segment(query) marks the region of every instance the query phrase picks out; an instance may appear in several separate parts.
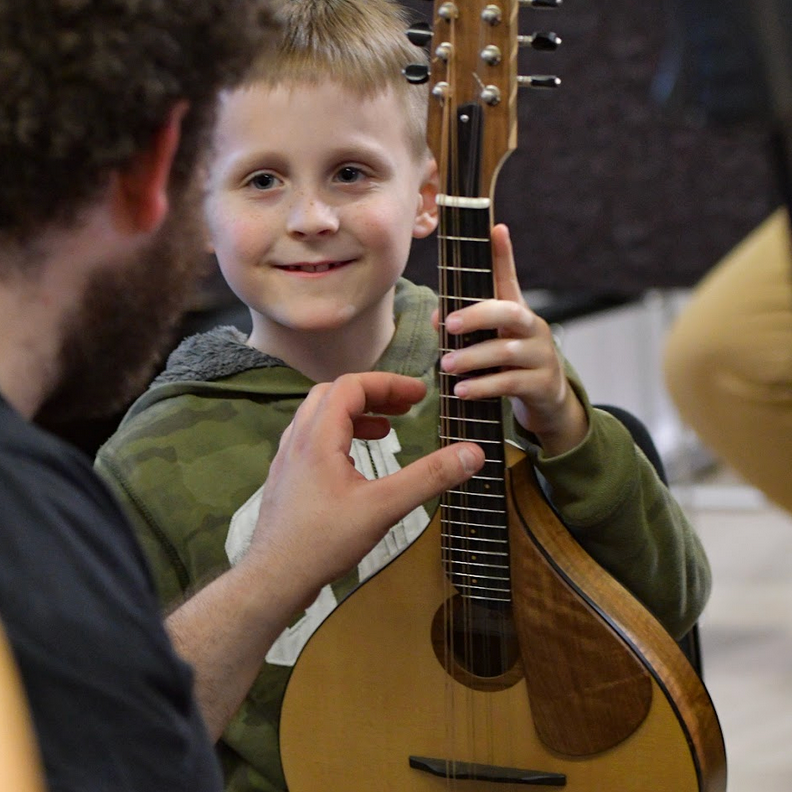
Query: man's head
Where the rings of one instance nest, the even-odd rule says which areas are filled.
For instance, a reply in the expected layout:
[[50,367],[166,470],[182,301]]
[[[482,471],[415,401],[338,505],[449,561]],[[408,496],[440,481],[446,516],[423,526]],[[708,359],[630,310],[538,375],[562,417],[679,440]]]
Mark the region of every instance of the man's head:
[[99,262],[84,287],[84,298],[56,308],[62,316],[60,374],[49,388],[51,397],[44,410],[52,417],[85,416],[119,408],[144,383],[159,347],[161,330],[175,324],[195,277],[184,263],[198,249],[189,249],[200,236],[194,224],[200,212],[200,195],[191,192],[213,118],[218,90],[237,83],[254,54],[262,52],[272,25],[270,3],[257,0],[0,0],[0,246],[15,253],[0,256],[0,288],[26,278],[34,284],[43,261],[49,269],[59,267],[58,246],[43,248],[42,239],[67,241],[84,230],[89,214],[113,195],[132,195],[145,190],[152,177],[160,177],[169,204],[178,210],[170,220],[154,213],[152,221],[130,230],[130,243],[116,257],[110,249],[104,254],[112,267]]
[[0,5],[0,236],[21,239],[35,235],[43,224],[71,222],[104,185],[113,169],[125,166],[161,126],[176,101],[186,100],[190,106],[182,128],[182,140],[174,174],[181,182],[190,176],[217,89],[235,82],[260,44],[267,22],[267,5],[255,0],[1,0]]

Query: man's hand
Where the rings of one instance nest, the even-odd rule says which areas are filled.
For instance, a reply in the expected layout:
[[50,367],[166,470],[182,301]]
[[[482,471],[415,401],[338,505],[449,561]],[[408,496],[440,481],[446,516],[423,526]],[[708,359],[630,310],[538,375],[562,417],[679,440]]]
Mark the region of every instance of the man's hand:
[[261,554],[277,558],[289,570],[290,584],[304,587],[302,605],[310,604],[322,586],[348,572],[382,537],[391,526],[417,506],[471,477],[483,464],[483,452],[476,444],[462,443],[439,450],[382,479],[370,481],[356,470],[349,456],[352,438],[379,439],[390,431],[386,415],[403,414],[425,396],[425,386],[416,379],[380,372],[344,375],[335,381],[315,386],[284,433],[264,489],[258,526],[244,563],[257,563]]

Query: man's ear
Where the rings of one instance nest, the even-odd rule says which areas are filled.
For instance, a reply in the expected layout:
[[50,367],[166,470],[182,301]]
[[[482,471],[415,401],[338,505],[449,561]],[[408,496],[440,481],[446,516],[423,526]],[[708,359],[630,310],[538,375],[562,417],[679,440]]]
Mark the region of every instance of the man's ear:
[[434,158],[430,156],[427,160],[424,176],[420,189],[420,196],[413,231],[413,238],[424,238],[428,236],[436,229],[438,222],[438,212],[437,197],[439,189],[439,182],[438,169]]
[[127,165],[114,173],[112,183],[113,206],[119,226],[129,232],[149,233],[157,229],[164,220],[169,209],[168,192],[172,166],[181,139],[181,125],[188,108],[187,101],[181,101],[173,106],[163,124],[154,134],[146,147],[136,153]]

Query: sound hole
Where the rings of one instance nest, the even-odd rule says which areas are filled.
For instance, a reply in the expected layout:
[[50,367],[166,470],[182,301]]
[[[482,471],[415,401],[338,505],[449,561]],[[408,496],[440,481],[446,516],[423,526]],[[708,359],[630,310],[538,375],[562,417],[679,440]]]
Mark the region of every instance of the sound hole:
[[477,689],[508,688],[522,676],[521,657],[510,606],[502,603],[488,604],[457,595],[448,601],[436,612],[432,627],[432,642],[436,656],[447,672],[460,682]]

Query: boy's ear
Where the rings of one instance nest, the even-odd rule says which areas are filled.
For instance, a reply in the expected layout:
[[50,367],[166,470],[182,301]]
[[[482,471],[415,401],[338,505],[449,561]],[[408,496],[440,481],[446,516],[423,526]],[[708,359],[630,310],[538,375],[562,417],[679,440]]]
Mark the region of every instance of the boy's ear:
[[439,178],[437,165],[433,157],[429,157],[426,163],[424,177],[420,189],[420,195],[413,230],[413,238],[426,238],[436,229],[438,222],[438,212],[437,197],[439,189]]
[[172,107],[164,123],[154,134],[146,147],[137,152],[126,166],[114,173],[111,187],[114,212],[120,227],[131,233],[148,233],[157,229],[164,220],[169,208],[168,191],[173,162],[180,142],[182,121],[189,104],[183,100]]

